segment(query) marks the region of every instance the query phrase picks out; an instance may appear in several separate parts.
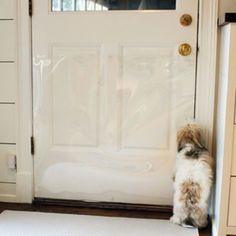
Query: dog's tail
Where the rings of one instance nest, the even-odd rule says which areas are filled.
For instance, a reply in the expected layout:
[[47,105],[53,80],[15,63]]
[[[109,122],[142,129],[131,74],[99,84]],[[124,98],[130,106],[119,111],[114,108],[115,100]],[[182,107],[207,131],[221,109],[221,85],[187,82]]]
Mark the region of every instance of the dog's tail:
[[192,180],[188,180],[184,182],[183,181],[181,188],[181,199],[184,203],[185,207],[190,210],[190,211],[194,209],[197,204],[199,203],[201,196],[201,188],[199,183],[191,181]]

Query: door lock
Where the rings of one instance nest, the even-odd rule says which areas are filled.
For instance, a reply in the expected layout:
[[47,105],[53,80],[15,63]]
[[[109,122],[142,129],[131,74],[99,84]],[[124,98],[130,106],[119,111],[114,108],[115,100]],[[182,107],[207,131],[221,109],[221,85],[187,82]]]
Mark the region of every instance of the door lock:
[[183,14],[180,18],[180,24],[183,26],[189,26],[192,22],[192,16],[188,14]]
[[183,56],[187,56],[191,54],[192,50],[191,46],[187,43],[184,43],[180,45],[178,51],[179,49],[179,54]]

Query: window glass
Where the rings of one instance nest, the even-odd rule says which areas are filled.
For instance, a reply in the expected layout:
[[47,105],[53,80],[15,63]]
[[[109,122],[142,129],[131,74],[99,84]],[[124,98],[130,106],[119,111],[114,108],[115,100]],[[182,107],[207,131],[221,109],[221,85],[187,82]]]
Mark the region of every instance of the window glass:
[[52,11],[97,11],[118,10],[174,10],[176,7],[176,0],[52,0]]

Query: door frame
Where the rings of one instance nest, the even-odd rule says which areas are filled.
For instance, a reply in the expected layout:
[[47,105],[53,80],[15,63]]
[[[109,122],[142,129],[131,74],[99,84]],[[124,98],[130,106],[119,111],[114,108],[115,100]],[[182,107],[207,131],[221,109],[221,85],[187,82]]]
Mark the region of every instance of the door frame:
[[[28,13],[29,5],[29,0],[17,0],[17,8],[18,48],[18,121],[17,154],[17,165],[16,190],[16,201],[18,202],[31,203],[34,197],[34,190],[33,181],[34,177],[33,162],[33,157],[31,153],[31,146],[30,142],[33,131],[33,119],[32,108],[33,104],[32,87],[32,52],[31,23],[31,18]],[[204,140],[210,151],[212,151],[215,95],[216,69],[217,31],[218,7],[218,0],[212,1],[199,0],[199,18],[198,41],[198,47],[199,49],[197,61],[196,101],[196,121],[203,127],[204,135]]]

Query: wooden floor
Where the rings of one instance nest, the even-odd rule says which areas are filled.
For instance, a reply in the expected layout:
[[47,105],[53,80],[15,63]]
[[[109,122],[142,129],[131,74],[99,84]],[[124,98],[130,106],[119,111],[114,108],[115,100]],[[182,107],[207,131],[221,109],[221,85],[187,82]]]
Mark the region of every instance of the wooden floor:
[[[164,211],[166,210],[160,211],[135,210],[120,210],[95,208],[84,207],[64,206],[57,205],[29,204],[7,203],[1,203],[0,201],[0,213],[4,211],[5,210],[10,210],[33,211],[41,212],[62,213],[72,214],[95,215],[103,216],[124,217],[144,218],[157,219],[164,219],[168,220],[170,218],[171,214],[170,210]],[[202,236],[211,236],[211,225],[209,224],[207,228],[199,231],[199,235]]]

